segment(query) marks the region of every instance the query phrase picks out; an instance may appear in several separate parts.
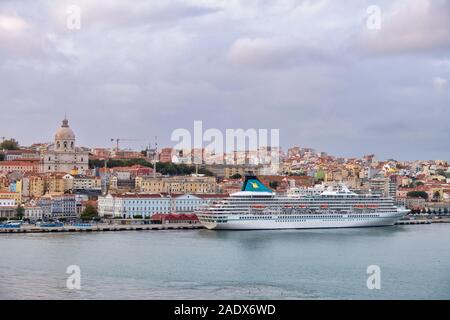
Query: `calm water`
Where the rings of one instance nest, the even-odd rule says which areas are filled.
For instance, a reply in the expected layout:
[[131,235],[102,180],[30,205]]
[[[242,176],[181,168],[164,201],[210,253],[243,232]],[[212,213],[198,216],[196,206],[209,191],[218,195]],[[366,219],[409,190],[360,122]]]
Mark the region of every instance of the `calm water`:
[[[377,299],[381,298],[414,299],[450,299],[450,224],[355,229],[262,231],[225,231],[221,232],[205,230],[54,234],[0,235],[0,298],[5,299],[93,299],[247,299],[330,299]],[[66,268],[70,265],[78,265],[81,269],[81,291],[66,290]],[[368,265],[378,265],[381,269],[381,290],[368,290],[366,286],[366,269]]]

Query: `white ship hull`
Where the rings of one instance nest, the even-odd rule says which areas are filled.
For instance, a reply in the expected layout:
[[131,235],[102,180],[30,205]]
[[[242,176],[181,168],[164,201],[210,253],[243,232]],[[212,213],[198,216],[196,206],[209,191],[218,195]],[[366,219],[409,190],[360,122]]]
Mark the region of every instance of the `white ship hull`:
[[360,195],[350,191],[347,187],[343,186],[334,189],[311,189],[309,194],[301,194],[294,196],[277,195],[266,187],[254,176],[247,176],[241,191],[232,194],[227,198],[212,205],[197,213],[198,220],[208,229],[249,230],[270,229],[301,229],[324,228],[342,228],[388,226],[393,225],[410,211],[395,206],[392,198],[368,194]]
[[217,219],[213,216],[205,215],[199,215],[199,219],[204,226],[209,229],[226,230],[247,230],[282,229],[303,229],[326,228],[350,228],[365,227],[388,226],[394,225],[397,221],[403,217],[406,212],[398,211],[396,212],[383,214],[378,217],[374,217],[348,214],[346,215],[329,217],[321,215],[313,216],[309,218],[291,219],[283,219],[277,216],[266,217],[262,217],[247,215],[243,216],[237,215],[229,215],[225,218]]

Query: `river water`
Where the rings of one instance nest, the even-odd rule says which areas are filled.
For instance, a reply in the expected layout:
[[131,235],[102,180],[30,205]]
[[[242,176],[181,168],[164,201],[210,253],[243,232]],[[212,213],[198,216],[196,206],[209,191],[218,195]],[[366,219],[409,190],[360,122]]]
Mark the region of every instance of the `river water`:
[[[450,299],[450,224],[425,225],[348,229],[285,230],[263,231],[232,231],[186,230],[75,233],[35,234],[0,234],[0,299],[385,299]],[[367,268],[370,264],[380,267],[380,289],[369,290],[367,286]],[[67,288],[66,281],[69,276],[66,272],[69,265],[79,266],[81,277],[79,290]]]

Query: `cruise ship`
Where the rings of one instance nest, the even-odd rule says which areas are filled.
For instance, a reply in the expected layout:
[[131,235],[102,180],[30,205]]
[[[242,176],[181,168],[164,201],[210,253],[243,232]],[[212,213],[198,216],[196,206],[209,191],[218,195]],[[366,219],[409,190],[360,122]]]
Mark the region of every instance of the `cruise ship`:
[[409,210],[395,206],[392,198],[371,194],[358,194],[351,191],[344,185],[326,187],[322,186],[308,189],[295,189],[283,194],[278,194],[269,189],[254,176],[246,176],[242,189],[238,192],[233,193],[229,197],[216,202],[196,213],[200,222],[208,229],[252,230],[265,229],[284,229],[362,227],[385,226],[393,225],[400,219],[409,212]]

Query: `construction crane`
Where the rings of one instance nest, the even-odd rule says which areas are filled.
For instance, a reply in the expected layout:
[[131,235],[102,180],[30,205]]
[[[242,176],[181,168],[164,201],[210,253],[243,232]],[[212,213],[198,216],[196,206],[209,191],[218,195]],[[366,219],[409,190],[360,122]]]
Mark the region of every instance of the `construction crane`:
[[119,151],[119,142],[122,141],[145,141],[145,139],[133,139],[117,138],[111,138],[111,142],[116,142],[116,149],[114,150]]

